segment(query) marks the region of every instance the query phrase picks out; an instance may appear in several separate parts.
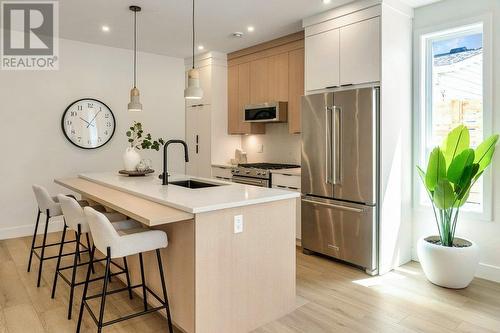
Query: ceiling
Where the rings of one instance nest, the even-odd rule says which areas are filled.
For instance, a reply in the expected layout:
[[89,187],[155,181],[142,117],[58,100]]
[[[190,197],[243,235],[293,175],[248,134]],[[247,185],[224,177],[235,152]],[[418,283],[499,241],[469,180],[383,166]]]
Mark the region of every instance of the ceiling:
[[[132,48],[133,14],[127,7],[132,4],[141,6],[142,10],[138,15],[138,48],[142,51],[179,57],[188,57],[191,52],[191,0],[84,0],[59,0],[60,22],[59,35],[63,38],[122,48]],[[331,0],[330,4],[325,5],[321,0],[196,0],[197,45],[202,44],[207,51],[231,52],[301,30],[301,20],[304,18],[352,1],[353,0]],[[403,0],[414,6],[423,5],[437,0]],[[244,38],[235,38],[230,35],[238,30],[245,33]],[[104,25],[109,26],[110,32],[103,32],[100,28]],[[246,32],[249,25],[256,27],[254,32]]]

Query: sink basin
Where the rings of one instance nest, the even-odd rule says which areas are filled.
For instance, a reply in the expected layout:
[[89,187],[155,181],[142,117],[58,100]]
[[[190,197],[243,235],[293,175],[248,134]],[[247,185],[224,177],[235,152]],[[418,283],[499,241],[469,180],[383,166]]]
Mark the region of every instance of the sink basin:
[[224,184],[220,184],[208,183],[195,180],[183,180],[179,181],[175,181],[169,182],[169,185],[175,185],[192,189],[196,189],[203,188],[219,186],[223,185]]

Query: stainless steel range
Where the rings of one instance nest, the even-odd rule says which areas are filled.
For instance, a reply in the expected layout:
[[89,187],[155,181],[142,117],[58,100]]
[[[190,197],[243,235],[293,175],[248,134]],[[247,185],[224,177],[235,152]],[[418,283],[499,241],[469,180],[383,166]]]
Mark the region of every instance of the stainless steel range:
[[232,170],[232,181],[236,183],[251,185],[262,187],[271,187],[272,185],[271,170],[287,169],[294,168],[300,168],[299,165],[288,164],[270,163],[248,163],[246,164],[239,164],[238,167]]

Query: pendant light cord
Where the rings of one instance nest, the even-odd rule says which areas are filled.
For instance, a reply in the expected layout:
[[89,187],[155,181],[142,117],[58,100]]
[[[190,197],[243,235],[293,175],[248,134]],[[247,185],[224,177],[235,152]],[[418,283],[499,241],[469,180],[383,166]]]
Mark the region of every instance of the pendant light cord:
[[134,88],[136,88],[136,76],[137,58],[137,21],[136,19],[137,11],[134,11]]
[[193,0],[192,3],[192,69],[196,68],[195,67],[195,0]]

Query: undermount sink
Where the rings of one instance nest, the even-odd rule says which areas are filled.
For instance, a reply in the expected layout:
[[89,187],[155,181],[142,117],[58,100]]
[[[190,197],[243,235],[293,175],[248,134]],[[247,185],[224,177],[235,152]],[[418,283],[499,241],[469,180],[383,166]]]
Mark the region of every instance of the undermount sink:
[[169,182],[170,185],[174,185],[188,188],[193,189],[212,187],[224,185],[225,184],[218,184],[203,182],[195,180],[182,180],[180,181],[175,181]]

